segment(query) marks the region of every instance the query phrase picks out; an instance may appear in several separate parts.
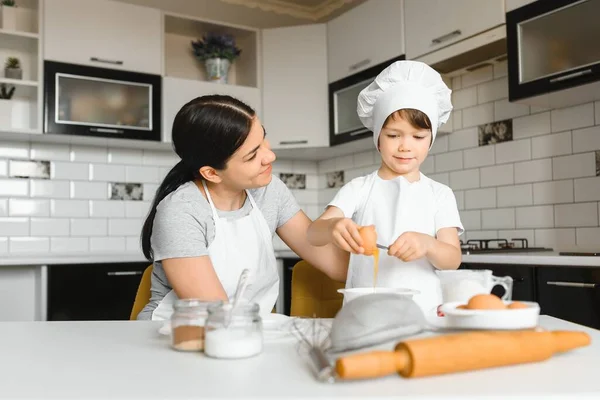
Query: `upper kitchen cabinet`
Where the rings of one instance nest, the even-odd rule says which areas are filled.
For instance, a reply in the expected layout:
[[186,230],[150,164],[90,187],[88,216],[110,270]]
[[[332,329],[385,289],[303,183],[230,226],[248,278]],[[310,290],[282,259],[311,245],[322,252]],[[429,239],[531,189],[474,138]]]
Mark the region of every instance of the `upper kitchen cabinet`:
[[315,24],[302,26],[268,29],[262,31],[262,69],[263,121],[271,146],[275,149],[307,147],[325,147],[329,145],[328,126],[327,46],[327,30],[325,24]]
[[421,56],[503,24],[505,20],[504,0],[455,0],[451,1],[443,0],[404,0],[404,11],[406,42],[406,59],[415,59]]
[[44,18],[44,59],[69,63],[133,71],[160,75],[162,71],[161,52],[161,14],[160,10],[120,2],[105,0],[86,1],[76,0],[46,0]]
[[[327,23],[328,79],[329,83],[333,82],[404,54],[403,0],[370,0],[348,11]],[[427,30],[430,24],[426,24]]]

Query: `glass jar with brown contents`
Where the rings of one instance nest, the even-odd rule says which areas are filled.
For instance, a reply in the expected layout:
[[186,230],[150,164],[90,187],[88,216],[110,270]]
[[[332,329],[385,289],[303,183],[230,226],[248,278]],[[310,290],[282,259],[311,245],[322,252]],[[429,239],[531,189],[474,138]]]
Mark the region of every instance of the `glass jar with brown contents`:
[[172,343],[173,348],[180,351],[202,351],[204,348],[204,328],[206,319],[208,315],[207,309],[210,304],[218,304],[223,302],[207,302],[196,299],[178,299],[173,306],[174,311],[171,317]]

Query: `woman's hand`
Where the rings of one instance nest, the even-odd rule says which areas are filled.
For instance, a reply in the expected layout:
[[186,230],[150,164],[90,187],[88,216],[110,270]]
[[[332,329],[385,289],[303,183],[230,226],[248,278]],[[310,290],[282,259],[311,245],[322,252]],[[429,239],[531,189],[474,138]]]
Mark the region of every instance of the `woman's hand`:
[[343,250],[355,254],[362,254],[364,251],[362,239],[359,232],[359,226],[352,219],[346,218],[337,218],[332,220],[329,226],[329,233],[331,238],[331,242]]
[[397,238],[395,242],[389,247],[388,255],[396,257],[405,262],[413,261],[426,256],[435,238],[425,234],[416,232],[405,232]]

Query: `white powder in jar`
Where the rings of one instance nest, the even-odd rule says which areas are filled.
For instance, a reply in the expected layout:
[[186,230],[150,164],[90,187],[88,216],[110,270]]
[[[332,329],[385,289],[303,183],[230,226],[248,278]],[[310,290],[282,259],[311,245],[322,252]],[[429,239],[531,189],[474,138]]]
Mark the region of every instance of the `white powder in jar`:
[[262,352],[263,344],[263,339],[262,332],[255,330],[220,328],[222,329],[207,330],[205,334],[204,352],[208,356],[216,358],[244,358],[253,356]]

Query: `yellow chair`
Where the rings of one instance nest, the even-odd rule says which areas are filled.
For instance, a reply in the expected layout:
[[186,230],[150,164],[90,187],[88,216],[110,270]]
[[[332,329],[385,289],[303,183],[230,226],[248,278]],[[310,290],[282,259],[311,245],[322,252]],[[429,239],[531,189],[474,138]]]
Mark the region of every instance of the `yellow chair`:
[[344,288],[344,283],[337,282],[331,279],[325,274],[311,265],[307,262],[303,260],[295,264],[292,274],[291,295],[291,306],[290,315],[304,317],[331,318],[335,317],[342,305],[343,299],[343,294],[337,293],[337,289]]
[[138,315],[150,300],[151,277],[153,269],[153,265],[151,263],[145,270],[142,276],[136,295],[130,316],[130,320],[136,320]]

